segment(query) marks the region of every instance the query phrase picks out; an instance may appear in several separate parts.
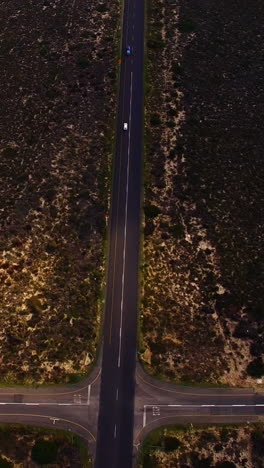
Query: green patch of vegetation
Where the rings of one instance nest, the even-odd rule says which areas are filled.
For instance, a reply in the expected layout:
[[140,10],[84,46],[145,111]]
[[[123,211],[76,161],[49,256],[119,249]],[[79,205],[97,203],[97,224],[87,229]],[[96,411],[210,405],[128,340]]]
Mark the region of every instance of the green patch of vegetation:
[[145,215],[148,218],[153,218],[157,217],[160,213],[161,212],[158,206],[151,204],[149,204],[144,207]]
[[105,3],[101,3],[103,4],[99,4],[96,8],[97,11],[103,13],[107,11],[107,7]]
[[32,449],[31,456],[32,456],[32,460],[41,465],[52,463],[56,461],[58,450],[58,448],[57,444],[53,441],[41,439],[40,439],[35,442],[35,444]]
[[60,94],[60,93],[57,89],[53,88],[51,88],[47,90],[46,94],[47,98],[52,99],[53,99],[57,98]]
[[158,113],[154,113],[150,118],[150,124],[153,126],[160,125],[161,123],[161,119],[159,114]]
[[168,227],[169,233],[170,231],[174,238],[181,238],[183,237],[185,232],[183,224],[178,223],[178,224],[173,225]]
[[[65,431],[60,429],[49,429],[42,427],[33,426],[18,424],[6,424],[0,424],[0,467],[6,468],[16,466],[18,462],[20,466],[27,466],[28,461],[31,460],[38,464],[38,466],[45,466],[55,462],[57,468],[63,468],[66,466],[81,466],[84,468],[92,468],[91,461],[88,453],[86,443],[77,435],[72,432]],[[6,464],[5,456],[11,460],[11,464]]]
[[39,53],[41,57],[45,57],[47,56],[49,51],[48,51],[47,47],[43,46],[42,46],[39,52]]
[[2,156],[6,157],[7,158],[13,158],[17,155],[18,151],[18,149],[14,147],[10,146],[6,146],[8,147],[4,148],[2,152],[1,151]]
[[176,117],[178,115],[178,111],[176,109],[172,108],[170,108],[168,112],[169,115]]
[[152,38],[154,39],[148,39],[147,43],[147,47],[151,49],[159,49],[164,48],[164,41],[160,39]]
[[86,377],[86,374],[82,373],[73,373],[75,374],[70,374],[69,377],[68,382],[69,384],[73,384],[78,383]]
[[5,459],[0,455],[0,468],[12,468],[13,466],[13,464],[12,463]]
[[178,27],[180,32],[185,33],[190,33],[194,31],[196,27],[194,23],[191,19],[183,21],[180,22]]
[[169,156],[168,156],[170,160],[174,159],[174,158],[176,155],[176,150],[175,149],[171,149],[169,153]]
[[257,321],[262,321],[264,318],[264,306],[263,304],[259,304],[253,309],[252,314],[253,318]]
[[258,357],[250,362],[247,367],[247,374],[255,378],[261,378],[264,374],[264,363],[261,357]]
[[[242,424],[222,425],[194,424],[173,425],[156,429],[147,435],[141,448],[139,459],[139,468],[162,468],[167,465],[172,466],[191,466],[194,468],[234,468],[237,466],[238,458],[241,449],[247,449],[248,454],[251,459],[248,460],[249,464],[254,461],[257,465],[264,452],[263,435],[263,425],[258,423],[246,427]],[[215,450],[215,442],[218,441],[219,450]],[[253,452],[251,448],[251,439],[253,442]],[[214,458],[214,453],[217,453],[217,459]],[[203,446],[203,453],[200,452]]]
[[89,61],[87,56],[80,56],[77,61],[77,65],[82,68],[84,68],[88,67],[90,62]]
[[166,122],[167,127],[172,128],[174,128],[176,125],[177,124],[173,121],[171,120]]
[[176,450],[183,445],[181,441],[177,438],[172,436],[165,436],[164,439],[164,451],[168,453]]

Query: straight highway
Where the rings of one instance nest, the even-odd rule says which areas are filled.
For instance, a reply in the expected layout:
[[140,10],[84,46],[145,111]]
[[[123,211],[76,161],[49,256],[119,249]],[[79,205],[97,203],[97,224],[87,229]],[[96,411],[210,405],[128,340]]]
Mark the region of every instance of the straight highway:
[[[78,385],[34,389],[17,387],[0,389],[0,422],[17,422],[61,428],[77,432],[89,442],[89,449],[97,468],[131,468],[136,462],[133,457],[147,432],[160,424],[179,423],[252,422],[264,420],[264,394],[251,389],[211,389],[180,386],[158,381],[144,373],[140,365],[136,365],[136,355],[140,221],[143,125],[144,22],[144,0],[124,0],[122,44],[122,60],[121,64],[117,116],[116,149],[114,161],[113,186],[109,232],[109,253],[104,316],[102,362],[100,358],[92,374]],[[124,52],[127,46],[131,47],[132,55],[128,57]],[[127,122],[127,130],[123,129]]]
[[[97,434],[96,468],[129,468],[132,464],[135,382],[136,348],[138,293],[138,278],[139,256],[141,177],[142,163],[143,100],[144,18],[144,2],[140,0],[125,0],[123,13],[122,58],[120,74],[116,144],[116,151],[114,163],[113,192],[110,220],[109,240],[110,244],[105,307],[105,316],[103,338],[103,354],[99,414]],[[131,56],[125,56],[125,50],[128,45],[132,51]],[[128,123],[128,129],[124,131],[124,123]]]

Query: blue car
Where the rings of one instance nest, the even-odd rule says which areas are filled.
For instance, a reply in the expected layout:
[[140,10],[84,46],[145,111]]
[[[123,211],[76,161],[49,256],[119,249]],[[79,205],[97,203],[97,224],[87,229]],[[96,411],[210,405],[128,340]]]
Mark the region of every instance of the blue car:
[[125,52],[127,56],[130,56],[132,54],[132,50],[130,46],[127,46],[126,48],[126,52]]

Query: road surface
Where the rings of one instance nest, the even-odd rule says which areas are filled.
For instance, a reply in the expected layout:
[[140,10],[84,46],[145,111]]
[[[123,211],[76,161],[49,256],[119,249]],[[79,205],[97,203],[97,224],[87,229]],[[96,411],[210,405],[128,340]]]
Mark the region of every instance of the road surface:
[[[129,468],[132,464],[135,374],[138,295],[139,242],[140,234],[140,209],[143,126],[143,106],[144,8],[144,2],[140,0],[126,0],[124,6],[123,25],[122,58],[120,77],[116,147],[110,229],[110,246],[106,296],[101,386],[97,439],[96,468],[105,468],[107,463],[107,468]],[[132,57],[125,57],[124,50],[129,45],[132,49]],[[124,122],[128,123],[128,131],[123,130]]]
[[[17,422],[58,427],[77,432],[87,440],[97,468],[131,468],[133,458],[133,445],[135,454],[147,431],[162,424],[208,422],[250,422],[264,420],[264,395],[249,389],[210,389],[179,386],[161,382],[145,374],[140,366],[136,364],[136,342],[137,324],[141,178],[142,168],[143,90],[144,26],[144,0],[125,0],[123,28],[122,55],[129,44],[132,48],[132,57],[122,57],[119,92],[116,149],[109,237],[110,245],[105,305],[105,319],[103,333],[103,354],[92,374],[83,382],[77,385],[34,389],[17,387],[0,389],[0,422]],[[124,121],[128,123],[128,131],[123,130]]]

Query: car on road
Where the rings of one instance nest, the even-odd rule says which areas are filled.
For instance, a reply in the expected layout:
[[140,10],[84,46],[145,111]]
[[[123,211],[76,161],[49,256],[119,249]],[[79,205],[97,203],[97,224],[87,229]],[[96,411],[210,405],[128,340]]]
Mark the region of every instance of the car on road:
[[130,56],[132,53],[131,45],[130,47],[129,44],[126,48],[125,52],[126,56]]
[[125,131],[128,130],[128,123],[125,122],[123,125],[123,128]]

